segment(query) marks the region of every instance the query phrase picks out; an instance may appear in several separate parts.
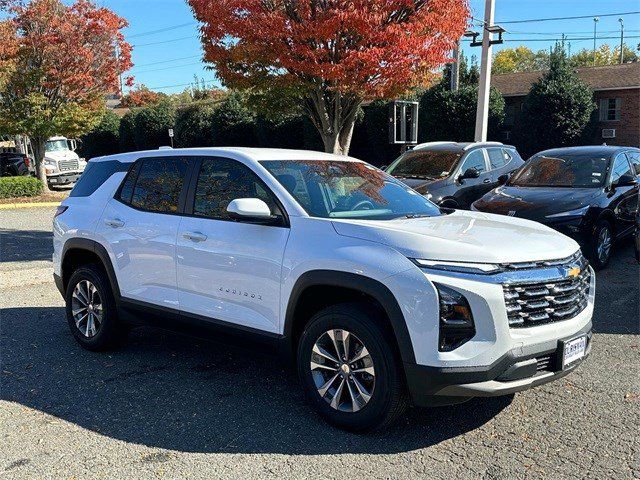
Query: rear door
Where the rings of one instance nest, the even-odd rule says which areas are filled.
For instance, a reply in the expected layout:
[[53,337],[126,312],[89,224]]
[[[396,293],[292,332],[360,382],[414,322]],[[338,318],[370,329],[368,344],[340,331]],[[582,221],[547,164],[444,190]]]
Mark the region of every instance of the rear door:
[[[275,333],[279,332],[280,304],[280,288],[282,280],[282,261],[289,234],[289,230],[282,207],[268,187],[247,165],[232,159],[217,157],[206,157],[201,159],[192,180],[186,207],[186,215],[180,223],[177,241],[177,279],[181,309],[184,313],[196,315],[205,321],[230,323],[239,326]],[[262,225],[249,222],[232,220],[226,209],[229,203],[236,198],[260,198],[266,202],[272,213],[282,218],[281,225]]]
[[180,219],[178,215],[186,197],[187,179],[189,171],[189,159],[184,157],[152,157],[138,160],[129,172],[116,194],[106,206],[96,232],[107,249],[114,267],[122,297],[128,299],[177,310],[179,306],[176,282],[176,240]]
[[[491,189],[491,175],[487,167],[487,161],[483,149],[479,148],[471,151],[462,159],[459,169],[455,175],[457,190],[454,197],[461,208],[467,209],[475,201]],[[480,174],[478,178],[466,179],[458,179],[461,175],[470,168],[475,168]]]

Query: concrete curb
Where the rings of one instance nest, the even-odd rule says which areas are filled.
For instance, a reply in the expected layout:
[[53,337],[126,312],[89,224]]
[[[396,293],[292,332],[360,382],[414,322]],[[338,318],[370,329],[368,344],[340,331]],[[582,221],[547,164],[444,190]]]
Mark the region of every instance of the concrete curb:
[[5,210],[26,208],[47,207],[54,207],[59,206],[62,202],[35,202],[31,203],[16,203],[0,204],[0,210]]

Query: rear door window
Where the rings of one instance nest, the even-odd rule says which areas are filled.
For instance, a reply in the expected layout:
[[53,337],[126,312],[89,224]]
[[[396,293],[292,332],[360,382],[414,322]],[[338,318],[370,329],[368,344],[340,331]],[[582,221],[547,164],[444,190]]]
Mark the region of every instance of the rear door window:
[[634,174],[631,169],[631,167],[625,155],[621,154],[615,158],[612,170],[611,177],[611,182],[612,184],[616,182],[624,175],[632,175]]
[[490,165],[492,170],[500,168],[507,164],[511,158],[510,156],[507,156],[506,151],[500,148],[491,148],[487,149]]
[[180,157],[145,158],[137,162],[135,174],[128,175],[116,197],[121,201],[141,210],[160,213],[178,213],[181,195],[184,189],[189,164],[188,159]]
[[633,152],[628,152],[626,153],[634,168],[634,170],[636,175],[640,175],[640,152],[635,152],[631,151]]

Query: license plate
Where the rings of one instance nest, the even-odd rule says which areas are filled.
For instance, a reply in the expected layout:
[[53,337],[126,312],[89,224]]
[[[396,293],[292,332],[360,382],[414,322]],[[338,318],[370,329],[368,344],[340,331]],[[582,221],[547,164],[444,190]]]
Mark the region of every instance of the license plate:
[[583,336],[564,342],[563,359],[563,368],[565,368],[574,362],[584,357],[586,352],[587,338],[586,336]]

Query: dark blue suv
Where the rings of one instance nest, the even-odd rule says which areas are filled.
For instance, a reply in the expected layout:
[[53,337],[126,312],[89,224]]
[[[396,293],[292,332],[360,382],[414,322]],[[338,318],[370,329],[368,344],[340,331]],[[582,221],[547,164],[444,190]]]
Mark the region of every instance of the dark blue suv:
[[496,142],[463,143],[455,142],[431,142],[420,144],[403,154],[386,168],[387,173],[397,178],[442,207],[468,209],[473,202],[506,180],[510,173],[522,166],[524,162],[514,147]]

